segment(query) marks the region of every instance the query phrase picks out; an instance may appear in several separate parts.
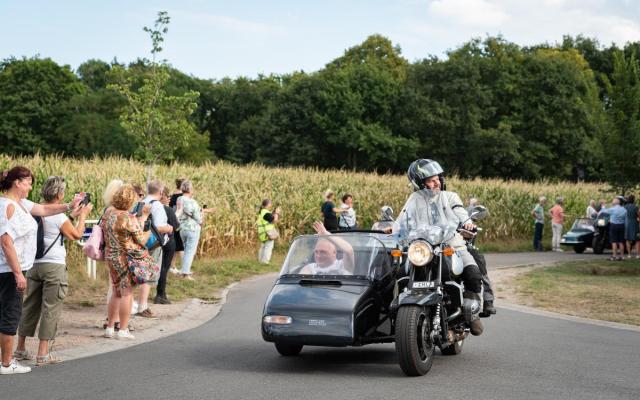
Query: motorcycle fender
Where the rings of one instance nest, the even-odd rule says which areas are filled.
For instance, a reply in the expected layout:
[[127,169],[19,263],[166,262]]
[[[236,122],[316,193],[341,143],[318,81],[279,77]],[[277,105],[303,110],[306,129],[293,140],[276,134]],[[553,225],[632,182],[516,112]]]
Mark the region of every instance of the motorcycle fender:
[[458,253],[457,251],[451,256],[452,272],[454,275],[459,276],[461,275],[464,269],[464,265],[462,259]]
[[410,291],[406,292],[400,293],[398,303],[398,307],[409,305],[417,305],[421,306],[430,305],[434,305],[438,303],[442,300],[442,295],[436,292],[423,292]]

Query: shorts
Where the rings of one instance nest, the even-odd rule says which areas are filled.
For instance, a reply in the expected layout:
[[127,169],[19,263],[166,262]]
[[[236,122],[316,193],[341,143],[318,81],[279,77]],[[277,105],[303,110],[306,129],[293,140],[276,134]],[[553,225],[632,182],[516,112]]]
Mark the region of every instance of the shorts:
[[15,335],[21,318],[23,293],[17,291],[15,277],[12,272],[8,272],[4,273],[0,273],[0,333],[11,336]]
[[624,243],[625,241],[624,235],[625,233],[625,225],[623,224],[610,224],[610,242],[613,243]]

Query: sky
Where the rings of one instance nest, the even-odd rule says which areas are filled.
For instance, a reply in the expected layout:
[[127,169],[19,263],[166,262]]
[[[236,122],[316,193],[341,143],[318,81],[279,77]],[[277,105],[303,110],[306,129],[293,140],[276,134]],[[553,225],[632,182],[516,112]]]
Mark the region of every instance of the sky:
[[318,70],[349,48],[362,42],[371,34],[382,34],[401,47],[403,56],[412,61],[435,55],[443,59],[448,51],[473,38],[501,34],[506,40],[522,45],[559,42],[565,34],[593,37],[605,45],[640,41],[640,0],[318,0],[202,0],[158,1],[84,0],[80,1],[0,0],[0,59],[11,57],[48,57],[75,70],[83,62],[90,59],[113,60],[126,63],[141,57],[150,57],[150,39],[141,27],[152,26],[158,11],[167,11],[171,19],[162,57],[180,71],[205,79],[245,76],[255,77],[259,74],[283,74],[301,70],[310,72]]

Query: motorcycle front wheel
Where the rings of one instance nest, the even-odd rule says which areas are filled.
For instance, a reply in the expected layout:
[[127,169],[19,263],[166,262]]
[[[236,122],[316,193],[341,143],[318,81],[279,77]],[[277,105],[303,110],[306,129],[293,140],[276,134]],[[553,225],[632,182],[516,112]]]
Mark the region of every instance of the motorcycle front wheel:
[[407,376],[419,376],[424,375],[429,372],[433,362],[435,345],[431,337],[431,325],[430,310],[421,306],[413,305],[399,308],[396,321],[395,347],[398,354],[400,367]]

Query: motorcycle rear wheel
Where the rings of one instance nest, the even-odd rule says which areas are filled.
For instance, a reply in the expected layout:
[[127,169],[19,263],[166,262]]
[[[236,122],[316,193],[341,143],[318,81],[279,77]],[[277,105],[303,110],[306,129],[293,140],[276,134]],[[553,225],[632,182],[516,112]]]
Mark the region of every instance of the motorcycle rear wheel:
[[433,363],[435,345],[431,337],[431,326],[430,309],[419,306],[413,305],[399,308],[396,323],[395,346],[398,354],[400,367],[407,376],[420,376],[428,373]]

